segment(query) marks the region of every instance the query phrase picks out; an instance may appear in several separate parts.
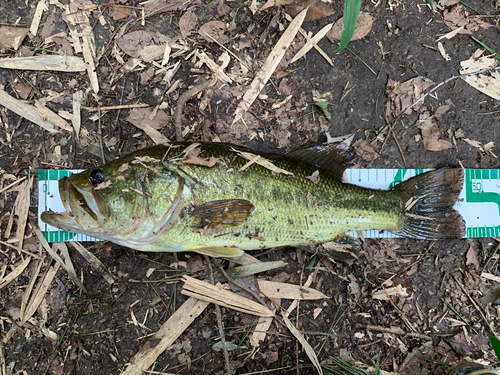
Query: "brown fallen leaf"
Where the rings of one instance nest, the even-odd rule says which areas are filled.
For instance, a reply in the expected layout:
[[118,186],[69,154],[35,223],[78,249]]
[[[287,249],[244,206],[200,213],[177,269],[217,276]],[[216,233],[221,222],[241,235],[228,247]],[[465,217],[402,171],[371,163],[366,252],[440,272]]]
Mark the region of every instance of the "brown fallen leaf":
[[314,183],[314,184],[318,184],[320,180],[319,170],[317,170],[310,176],[305,177]]
[[445,10],[443,14],[444,21],[446,25],[452,30],[463,28],[457,33],[464,34],[472,34],[472,32],[476,31],[480,28],[485,28],[493,27],[493,25],[483,21],[476,17],[471,17],[467,16],[467,12],[466,8],[462,4],[458,4],[450,10]]
[[163,110],[158,110],[152,118],[153,112],[153,107],[147,107],[145,108],[136,108],[132,109],[129,116],[126,120],[137,126],[138,123],[146,124],[156,130],[162,129],[164,127],[170,122],[170,116],[166,114]]
[[424,148],[425,150],[434,151],[440,151],[448,149],[453,147],[451,142],[443,139],[439,139],[440,132],[438,127],[432,122],[432,116],[429,116],[428,112],[421,114],[417,122],[417,126],[421,131]]
[[[358,40],[363,38],[368,35],[372,28],[375,17],[365,12],[360,12],[356,28],[351,40]],[[337,20],[330,31],[327,36],[332,43],[341,40],[342,29],[343,17]]]
[[470,243],[469,250],[467,251],[466,258],[466,266],[470,269],[479,270],[480,266],[478,258],[476,251]]
[[417,101],[430,86],[434,85],[434,82],[428,78],[419,76],[402,83],[389,78],[386,88],[386,92],[390,100],[386,104],[386,114],[388,117],[393,116],[397,116],[404,111],[407,115],[411,114],[412,110],[419,112],[425,111],[424,100],[423,100],[411,108],[408,108]]
[[197,156],[192,155],[187,158],[188,159],[184,159],[181,161],[185,164],[190,164],[194,165],[205,166],[210,168],[214,166],[217,163],[218,159],[212,156],[209,158],[201,158]]
[[198,19],[196,15],[193,11],[189,11],[185,13],[184,13],[179,20],[179,28],[181,33],[184,38],[190,35],[192,31],[196,26],[198,21]]
[[153,36],[149,33],[145,31],[139,30],[128,33],[117,39],[117,45],[128,55],[136,58],[140,58],[140,53],[145,46],[153,44]]
[[151,16],[155,14],[186,9],[188,5],[193,6],[197,3],[195,2],[187,2],[183,0],[152,0],[144,2],[144,9],[146,18]]
[[368,140],[364,140],[360,139],[353,144],[356,154],[360,159],[367,161],[371,161],[377,159],[380,155],[380,154],[374,147],[372,143]]
[[201,26],[198,32],[204,39],[211,43],[215,40],[218,41],[221,36],[223,35],[227,28],[225,23],[221,21],[209,21]]
[[115,21],[118,20],[128,17],[130,12],[129,8],[130,7],[122,5],[114,4],[111,7],[112,11],[111,16]]
[[20,46],[29,32],[29,28],[23,28],[6,26],[2,26],[0,29],[0,48],[12,48],[17,50]]

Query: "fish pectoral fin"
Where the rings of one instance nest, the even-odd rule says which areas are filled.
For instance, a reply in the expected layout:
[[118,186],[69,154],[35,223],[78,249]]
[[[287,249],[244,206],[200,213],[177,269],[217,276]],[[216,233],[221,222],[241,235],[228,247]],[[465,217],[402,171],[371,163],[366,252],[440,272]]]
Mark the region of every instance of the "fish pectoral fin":
[[196,227],[199,228],[212,228],[217,227],[220,225],[224,228],[234,227],[244,223],[255,207],[250,201],[241,199],[227,199],[225,200],[221,200],[211,201],[196,207],[191,213],[193,215],[199,217],[199,222]]
[[235,247],[219,247],[213,246],[215,247],[202,247],[193,249],[189,249],[197,253],[213,257],[227,257],[231,258],[240,256],[244,253],[242,250]]
[[300,246],[303,250],[331,258],[340,261],[346,262],[359,259],[359,253],[361,244],[359,239],[345,234],[341,234],[334,239],[334,240],[323,243],[310,246]]

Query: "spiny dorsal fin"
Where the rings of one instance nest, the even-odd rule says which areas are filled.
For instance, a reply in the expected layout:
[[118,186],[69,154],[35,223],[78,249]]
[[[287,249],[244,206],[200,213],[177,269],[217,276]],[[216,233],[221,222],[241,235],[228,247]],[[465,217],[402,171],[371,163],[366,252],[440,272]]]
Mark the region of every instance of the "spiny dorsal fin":
[[208,202],[196,207],[191,214],[198,217],[200,220],[196,227],[199,228],[213,228],[220,225],[224,228],[237,226],[245,222],[248,216],[250,215],[254,208],[253,204],[250,201],[241,199],[228,199],[224,200],[217,200]]
[[355,155],[350,145],[353,137],[352,136],[343,141],[319,145],[308,148],[296,150],[289,153],[287,155],[320,168],[326,169],[334,173],[337,178],[342,179],[344,171],[355,162]]

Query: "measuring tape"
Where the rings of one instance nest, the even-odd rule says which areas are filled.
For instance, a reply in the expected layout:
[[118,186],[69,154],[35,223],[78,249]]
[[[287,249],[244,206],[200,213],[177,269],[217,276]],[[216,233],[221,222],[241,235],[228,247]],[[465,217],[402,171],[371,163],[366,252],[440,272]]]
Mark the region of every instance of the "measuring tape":
[[[466,238],[495,237],[500,237],[500,169],[465,169],[464,186],[454,207],[464,218],[466,225]],[[59,197],[58,180],[81,170],[39,170],[39,180],[38,184],[39,198],[38,214],[40,227],[49,242],[78,241],[97,241],[93,238],[85,235],[67,232],[43,223],[40,219],[41,212],[51,210],[58,213],[65,210]],[[397,184],[414,176],[425,172],[430,169],[348,169],[345,173],[350,183],[369,188],[386,190]],[[368,230],[364,232],[365,238],[393,238],[398,236],[386,231]],[[357,236],[357,232],[350,235]]]

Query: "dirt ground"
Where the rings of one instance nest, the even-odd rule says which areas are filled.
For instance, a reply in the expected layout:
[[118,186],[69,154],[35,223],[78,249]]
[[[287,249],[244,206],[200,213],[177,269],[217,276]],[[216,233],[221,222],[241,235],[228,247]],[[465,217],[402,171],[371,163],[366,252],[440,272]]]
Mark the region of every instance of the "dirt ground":
[[[500,2],[471,0],[464,4],[439,6],[433,13],[424,1],[380,0],[364,1],[361,10],[376,18],[368,35],[349,44],[350,51],[335,52],[339,45],[324,37],[317,45],[332,59],[332,65],[314,48],[295,63],[290,61],[305,40],[299,35],[242,121],[231,124],[239,101],[288,24],[285,14],[291,7],[273,6],[253,14],[253,4],[242,1],[164,2],[169,8],[148,16],[142,25],[140,0],[122,0],[117,10],[104,3],[87,13],[96,44],[96,74],[100,91],[94,92],[88,73],[0,69],[0,82],[6,92],[33,105],[35,100],[48,99],[46,106],[71,121],[75,92],[83,92],[80,135],[62,129],[53,134],[0,106],[0,165],[1,246],[0,319],[2,336],[0,358],[1,374],[120,374],[146,341],[184,302],[182,274],[204,279],[208,269],[193,266],[199,259],[191,254],[143,253],[108,243],[84,243],[116,281],[112,286],[69,244],[70,257],[87,290],[82,292],[60,267],[30,320],[23,322],[19,313],[25,297],[56,262],[39,246],[28,222],[25,232],[18,207],[22,177],[35,176],[40,168],[89,168],[107,160],[153,144],[151,137],[134,125],[134,116],[148,117],[154,107],[161,105],[156,121],[144,121],[171,140],[175,139],[172,111],[179,96],[201,76],[209,76],[212,70],[199,62],[205,55],[219,65],[227,48],[230,52],[225,70],[232,82],[219,81],[214,87],[190,100],[184,110],[183,125],[189,128],[185,139],[222,141],[280,153],[323,142],[328,138],[354,133],[360,168],[434,168],[444,166],[462,166],[466,168],[499,168],[500,103],[457,78],[441,86],[410,112],[394,122],[400,103],[413,103],[413,88],[423,94],[442,81],[459,74],[460,64],[482,48],[471,36],[500,53]],[[288,275],[287,283],[302,285],[312,274],[312,286],[329,298],[302,302],[290,317],[324,364],[330,364],[333,356],[369,367],[380,356],[380,368],[388,373],[444,375],[446,365],[467,357],[498,365],[485,332],[500,333],[500,307],[496,302],[485,303],[484,296],[495,294],[495,283],[479,276],[483,272],[499,275],[497,256],[499,239],[485,238],[476,240],[451,240],[371,239],[364,241],[359,260],[345,263],[317,257],[293,247],[252,253],[260,261],[283,260],[287,266],[259,275],[267,280]],[[252,357],[249,336],[258,320],[251,315],[221,308],[226,341],[240,346],[229,355],[236,374],[305,374],[316,373],[300,343],[278,321],[272,324],[264,341]],[[225,374],[224,356],[211,347],[220,340],[214,305],[210,305],[144,374]],[[61,53],[82,56],[75,48],[59,1],[47,1],[36,37],[29,34],[18,51],[2,46],[2,57],[10,57]],[[5,0],[0,3],[0,25],[31,27],[37,1]],[[333,1],[331,15],[303,23],[302,29],[313,34],[342,16],[343,3]],[[162,67],[163,53],[150,60],[138,53],[145,45],[161,45],[172,44],[170,60]],[[222,21],[223,32],[218,44],[201,36],[198,28],[210,21]],[[42,255],[34,259],[8,285],[5,278],[28,258],[14,248],[24,234],[24,251]],[[373,295],[390,277],[392,284],[406,291],[377,300]],[[438,41],[439,37],[459,27],[445,17],[456,11],[468,31]],[[127,108],[102,111],[99,123],[96,108],[141,103],[149,105],[149,113]],[[417,77],[423,78],[409,91],[398,93],[391,82],[406,82]],[[320,96],[328,102],[329,120],[311,103]],[[37,197],[34,183],[28,216],[36,219]],[[426,132],[419,127],[433,114],[435,126]],[[75,14],[99,2],[87,0]],[[287,309],[292,301],[283,299],[280,306]],[[2,189],[17,181],[13,188]]]

